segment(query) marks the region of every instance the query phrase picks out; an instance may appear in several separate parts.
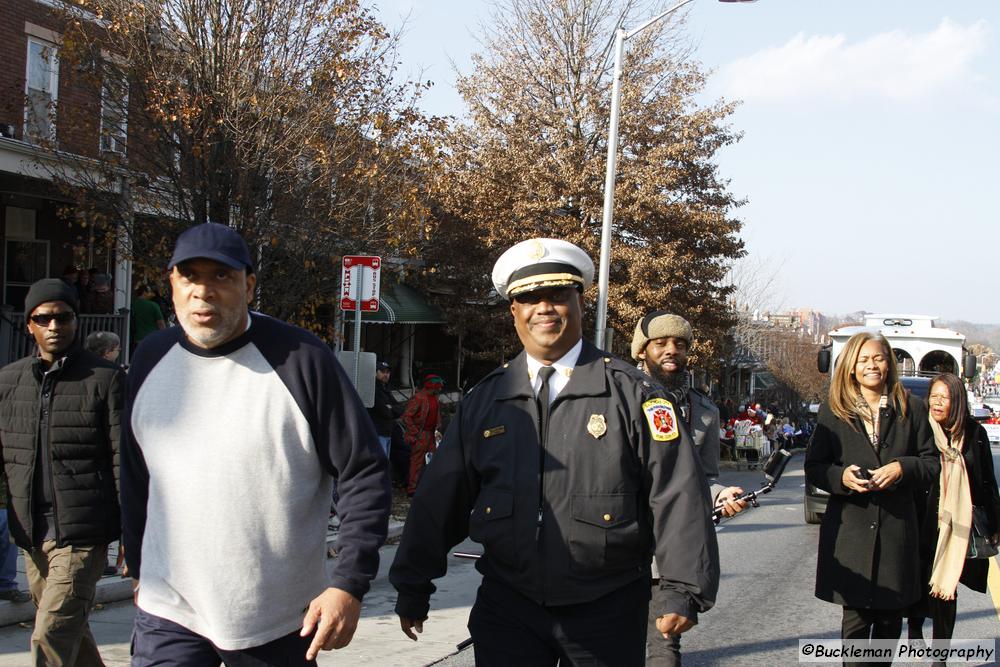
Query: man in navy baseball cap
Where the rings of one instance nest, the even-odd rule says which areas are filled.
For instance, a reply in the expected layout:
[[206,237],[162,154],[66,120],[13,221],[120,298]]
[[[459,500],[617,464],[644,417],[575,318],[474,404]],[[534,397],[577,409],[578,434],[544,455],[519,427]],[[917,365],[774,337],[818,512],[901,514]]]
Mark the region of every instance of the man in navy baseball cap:
[[214,260],[237,270],[246,270],[248,274],[255,272],[246,241],[232,228],[221,224],[209,222],[189,228],[177,238],[173,255],[167,267],[170,271],[179,263],[198,258]]

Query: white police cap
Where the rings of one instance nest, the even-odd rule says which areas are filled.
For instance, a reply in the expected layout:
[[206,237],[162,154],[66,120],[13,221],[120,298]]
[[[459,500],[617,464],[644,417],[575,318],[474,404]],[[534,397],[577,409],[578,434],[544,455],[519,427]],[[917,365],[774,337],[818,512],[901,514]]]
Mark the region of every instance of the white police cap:
[[508,299],[518,294],[548,287],[575,285],[582,291],[591,285],[594,275],[594,265],[591,259],[581,248],[564,240],[543,238],[521,241],[503,253],[494,265],[492,279],[498,294]]

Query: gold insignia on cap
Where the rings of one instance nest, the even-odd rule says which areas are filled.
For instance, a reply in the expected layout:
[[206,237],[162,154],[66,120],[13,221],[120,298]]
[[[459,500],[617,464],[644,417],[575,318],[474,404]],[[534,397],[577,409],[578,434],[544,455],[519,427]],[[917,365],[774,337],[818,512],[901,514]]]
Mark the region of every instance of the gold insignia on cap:
[[587,432],[596,439],[600,438],[607,432],[607,423],[603,414],[592,414],[588,422],[587,427]]
[[538,238],[531,241],[531,247],[527,250],[526,254],[530,259],[535,260],[541,259],[546,253],[545,247]]

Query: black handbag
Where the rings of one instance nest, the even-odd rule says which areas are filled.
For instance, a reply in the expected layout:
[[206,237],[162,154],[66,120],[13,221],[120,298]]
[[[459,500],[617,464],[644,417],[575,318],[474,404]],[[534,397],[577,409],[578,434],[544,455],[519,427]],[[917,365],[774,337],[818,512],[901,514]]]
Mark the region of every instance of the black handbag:
[[985,508],[979,506],[973,506],[972,519],[972,525],[970,533],[967,559],[985,559],[994,557],[1000,553],[997,546],[991,544],[988,538],[989,526]]

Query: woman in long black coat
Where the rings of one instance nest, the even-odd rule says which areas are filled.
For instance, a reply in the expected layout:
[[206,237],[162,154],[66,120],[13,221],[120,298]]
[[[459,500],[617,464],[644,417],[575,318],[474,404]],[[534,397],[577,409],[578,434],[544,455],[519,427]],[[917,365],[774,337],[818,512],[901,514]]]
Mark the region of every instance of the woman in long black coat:
[[[994,471],[990,446],[985,429],[970,416],[965,389],[961,380],[953,374],[943,374],[935,379],[929,388],[928,403],[930,418],[939,424],[951,447],[960,447],[965,469],[966,488],[960,491],[970,494],[972,506],[984,508],[987,521],[987,535],[993,544],[1000,542],[1000,492]],[[920,535],[924,598],[909,612],[908,629],[910,639],[922,638],[921,627],[926,616],[933,618],[933,639],[952,639],[957,607],[957,583],[953,577],[948,579],[943,566],[933,582],[939,590],[928,594],[927,582],[932,580],[935,556],[939,549],[939,508],[943,475],[938,475],[926,494],[917,494],[918,509],[923,511]],[[974,591],[986,594],[989,559],[966,559],[961,565],[958,581]],[[959,545],[960,551],[967,551],[964,541]],[[961,442],[957,443],[956,433],[962,434]],[[923,499],[925,507],[918,506]]]
[[847,639],[894,639],[899,637],[904,610],[921,596],[922,588],[918,555],[918,523],[914,490],[927,487],[940,471],[926,410],[920,401],[907,395],[898,381],[896,365],[888,341],[880,335],[860,332],[850,339],[839,358],[832,378],[829,400],[820,410],[818,423],[806,454],[805,471],[810,483],[831,493],[820,530],[815,596],[843,607],[842,638]]

